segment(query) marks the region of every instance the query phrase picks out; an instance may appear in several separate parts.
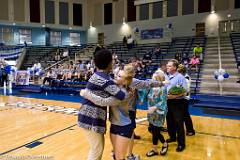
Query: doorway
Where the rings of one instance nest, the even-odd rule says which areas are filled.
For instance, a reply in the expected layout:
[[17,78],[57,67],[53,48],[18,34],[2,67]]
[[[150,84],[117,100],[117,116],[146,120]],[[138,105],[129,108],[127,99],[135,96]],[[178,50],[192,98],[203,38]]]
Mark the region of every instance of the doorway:
[[196,26],[196,36],[205,36],[205,23],[197,23]]

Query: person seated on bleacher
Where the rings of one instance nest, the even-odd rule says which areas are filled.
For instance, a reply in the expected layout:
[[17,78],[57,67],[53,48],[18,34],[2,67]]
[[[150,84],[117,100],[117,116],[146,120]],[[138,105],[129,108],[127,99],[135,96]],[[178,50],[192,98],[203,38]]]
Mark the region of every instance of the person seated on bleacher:
[[61,56],[60,52],[59,48],[58,48],[55,54],[55,61],[59,61],[61,58],[61,57],[60,54]]
[[189,67],[191,73],[191,70],[194,66],[197,73],[198,69],[198,65],[200,64],[199,58],[195,55],[193,55],[189,64],[190,65],[190,69]]
[[144,65],[148,65],[151,64],[152,60],[152,52],[151,51],[147,51],[143,56],[143,57],[142,61]]
[[65,81],[70,80],[71,80],[72,73],[71,72],[71,65],[65,65],[63,71],[63,80],[67,80]]
[[61,65],[57,65],[55,69],[55,74],[56,72],[57,78],[58,80],[62,80],[63,76],[63,66]]
[[190,60],[186,53],[184,53],[182,58],[181,63],[182,64],[188,69],[190,61]]
[[203,52],[202,54],[203,50],[201,46],[200,48],[200,46],[198,43],[196,47],[194,47],[193,51],[194,55],[198,56],[196,57],[200,59],[201,62],[203,59]]
[[46,77],[44,77],[43,84],[44,86],[46,81],[47,81],[50,87],[52,85],[52,81],[55,77],[55,74],[51,68],[47,73]]

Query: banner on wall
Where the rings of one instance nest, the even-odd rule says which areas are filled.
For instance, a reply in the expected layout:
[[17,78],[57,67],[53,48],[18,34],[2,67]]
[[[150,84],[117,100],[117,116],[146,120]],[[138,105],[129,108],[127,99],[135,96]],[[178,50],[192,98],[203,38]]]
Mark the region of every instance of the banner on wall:
[[29,85],[30,73],[27,71],[17,71],[16,76],[16,85]]
[[163,38],[163,28],[157,28],[155,29],[141,30],[141,39],[158,39]]

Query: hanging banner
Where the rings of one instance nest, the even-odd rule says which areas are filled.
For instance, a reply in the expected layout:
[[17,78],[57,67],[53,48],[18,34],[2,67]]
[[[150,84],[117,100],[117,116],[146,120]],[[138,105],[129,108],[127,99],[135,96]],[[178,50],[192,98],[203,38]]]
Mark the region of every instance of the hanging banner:
[[163,28],[159,28],[155,29],[151,29],[145,30],[141,30],[141,39],[158,39],[163,38]]

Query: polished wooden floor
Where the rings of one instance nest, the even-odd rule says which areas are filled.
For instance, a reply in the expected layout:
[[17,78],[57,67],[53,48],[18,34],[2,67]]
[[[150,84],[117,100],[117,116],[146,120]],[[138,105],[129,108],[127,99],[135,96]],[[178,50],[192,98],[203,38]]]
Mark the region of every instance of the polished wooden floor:
[[[24,156],[45,156],[45,159],[64,160],[85,160],[88,152],[88,144],[81,130],[77,125],[77,116],[51,112],[25,108],[21,108],[12,106],[0,106],[0,159],[6,159],[10,157],[14,158]],[[147,159],[184,160],[240,160],[240,156],[239,152],[240,148],[240,120],[234,120],[224,119],[205,117],[193,116],[194,127],[198,133],[192,137],[187,137],[186,141],[187,147],[185,151],[181,153],[175,152],[176,143],[170,144],[169,151],[165,157],[159,156],[148,158],[144,155],[151,147],[151,136],[147,130],[147,121],[137,125],[136,133],[141,135],[142,139],[135,142],[134,153],[140,155],[143,160]],[[63,107],[79,108],[80,104],[58,101],[43,100],[8,96],[0,96],[0,102],[16,102],[20,101],[30,103],[40,103],[46,105],[65,106]],[[106,143],[103,158],[103,160],[110,160],[111,145],[109,139],[109,135],[107,132],[106,137]],[[33,148],[27,148],[25,145],[34,141],[38,141],[43,143]],[[143,117],[147,114],[143,111],[138,111],[138,117]],[[163,135],[167,138],[167,133]],[[159,143],[159,149],[161,147]]]

